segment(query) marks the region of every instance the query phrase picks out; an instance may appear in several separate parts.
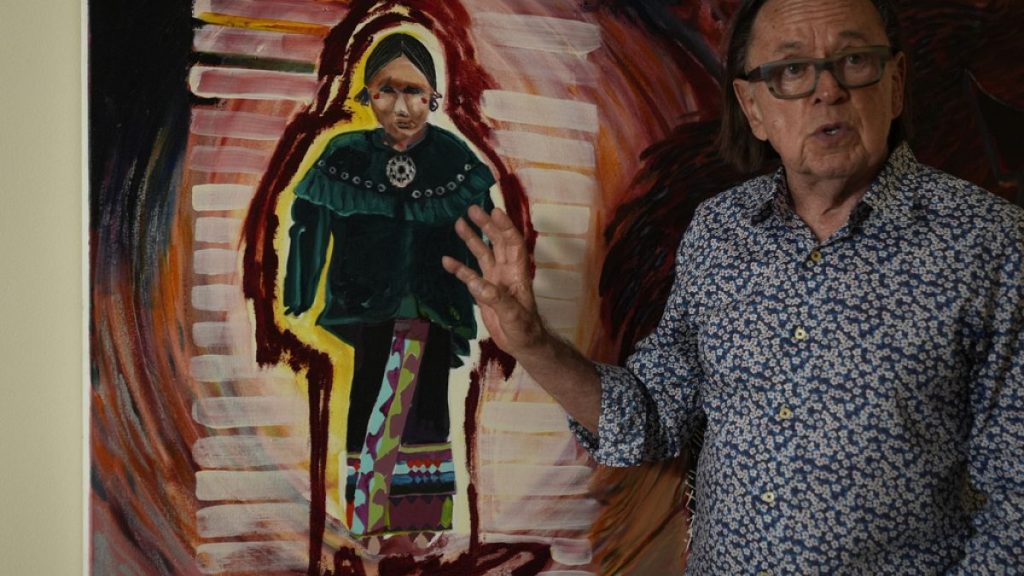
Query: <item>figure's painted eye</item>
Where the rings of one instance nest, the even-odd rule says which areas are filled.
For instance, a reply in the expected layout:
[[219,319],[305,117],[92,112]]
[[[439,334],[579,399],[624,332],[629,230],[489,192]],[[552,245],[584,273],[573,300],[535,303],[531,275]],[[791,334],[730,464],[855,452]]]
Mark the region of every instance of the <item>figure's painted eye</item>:
[[417,86],[407,86],[403,91],[404,94],[413,95],[418,95],[424,93],[423,89]]

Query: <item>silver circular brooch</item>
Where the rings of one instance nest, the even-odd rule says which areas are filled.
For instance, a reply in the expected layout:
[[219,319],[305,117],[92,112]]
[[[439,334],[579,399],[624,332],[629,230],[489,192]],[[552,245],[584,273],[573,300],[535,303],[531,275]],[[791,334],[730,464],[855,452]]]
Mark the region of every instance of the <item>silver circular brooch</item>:
[[411,158],[403,153],[392,157],[387,163],[386,168],[386,174],[391,184],[398,188],[404,188],[412,182],[416,175],[416,168],[415,164]]

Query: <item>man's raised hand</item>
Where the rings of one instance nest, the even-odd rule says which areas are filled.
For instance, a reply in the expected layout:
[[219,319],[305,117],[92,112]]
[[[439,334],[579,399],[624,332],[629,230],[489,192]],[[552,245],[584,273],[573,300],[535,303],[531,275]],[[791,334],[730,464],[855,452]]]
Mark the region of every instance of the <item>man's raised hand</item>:
[[461,217],[456,224],[456,231],[477,260],[482,274],[478,274],[472,269],[453,258],[446,256],[442,259],[443,267],[465,284],[481,310],[483,321],[495,343],[506,352],[515,357],[543,345],[548,335],[537,312],[530,274],[530,262],[523,236],[505,212],[496,207],[490,214],[475,205],[470,207],[468,216],[491,242],[489,247]]

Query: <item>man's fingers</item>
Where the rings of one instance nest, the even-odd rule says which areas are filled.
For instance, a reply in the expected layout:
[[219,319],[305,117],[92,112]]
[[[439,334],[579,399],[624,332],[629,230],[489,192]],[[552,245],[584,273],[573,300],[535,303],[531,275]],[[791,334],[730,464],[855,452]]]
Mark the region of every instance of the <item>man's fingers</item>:
[[471,205],[468,210],[468,215],[470,219],[489,239],[493,248],[492,252],[495,262],[500,263],[504,262],[503,248],[504,240],[498,233],[496,228],[493,223],[492,216],[501,209],[495,208],[490,214],[478,205]]
[[495,208],[491,214],[491,218],[499,229],[504,230],[516,230],[516,229],[510,217],[500,208]]
[[465,284],[473,297],[480,304],[489,306],[493,306],[501,300],[500,292],[497,287],[487,281],[474,271],[457,260],[445,255],[442,259],[442,266],[450,273],[454,275]]
[[[488,218],[474,218],[474,222],[479,226],[491,241],[494,246],[494,257],[497,264],[516,263],[525,257],[525,241],[521,233],[515,226],[511,219],[501,208],[494,208]],[[474,215],[471,210],[470,216]]]
[[[474,204],[468,208],[468,214],[470,218],[478,227],[482,228],[489,222],[491,218],[490,214],[478,205]],[[495,211],[498,210],[496,207]]]
[[466,285],[471,295],[482,310],[484,319],[492,336],[501,334],[500,340],[506,344],[516,341],[521,341],[526,337],[537,332],[539,324],[535,312],[532,312],[508,292],[486,280],[472,269],[453,258],[446,256],[442,258],[442,266]]
[[456,222],[455,228],[457,233],[477,260],[482,270],[486,272],[494,263],[494,256],[492,251],[461,217]]

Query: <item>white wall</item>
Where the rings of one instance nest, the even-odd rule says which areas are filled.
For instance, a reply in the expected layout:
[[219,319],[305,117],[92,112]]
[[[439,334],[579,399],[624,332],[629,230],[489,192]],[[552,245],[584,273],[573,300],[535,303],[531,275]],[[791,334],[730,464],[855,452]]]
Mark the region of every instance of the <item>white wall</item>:
[[80,574],[82,563],[82,299],[81,216],[82,212],[80,66],[81,10],[77,0],[52,0],[44,3],[3,0],[0,23],[0,285],[0,503],[0,574]]

